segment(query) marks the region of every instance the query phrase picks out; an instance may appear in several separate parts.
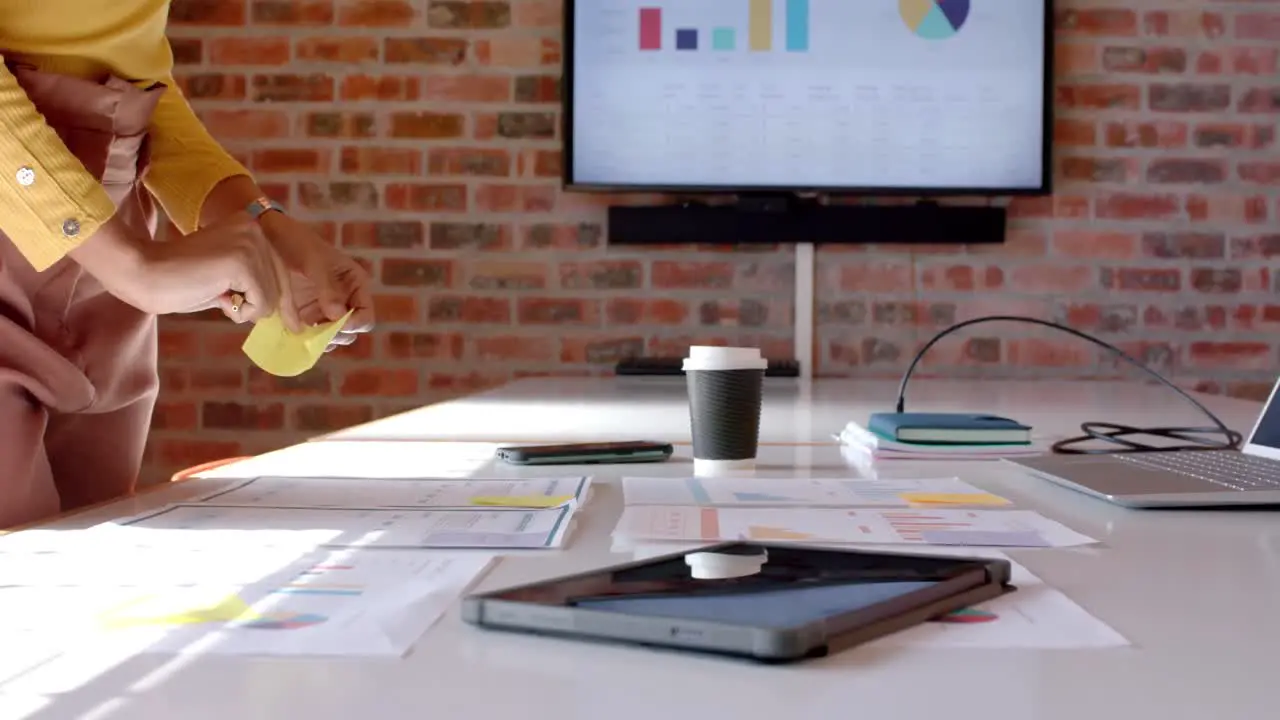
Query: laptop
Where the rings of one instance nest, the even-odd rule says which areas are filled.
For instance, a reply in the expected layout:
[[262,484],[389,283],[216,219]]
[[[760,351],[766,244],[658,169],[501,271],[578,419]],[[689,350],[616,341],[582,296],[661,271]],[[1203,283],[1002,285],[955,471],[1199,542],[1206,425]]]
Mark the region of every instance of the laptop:
[[1159,451],[1105,455],[1085,455],[1055,454],[1004,459],[1039,478],[1125,507],[1142,508],[1209,507],[1280,504],[1280,402],[1277,398],[1278,380],[1242,450]]

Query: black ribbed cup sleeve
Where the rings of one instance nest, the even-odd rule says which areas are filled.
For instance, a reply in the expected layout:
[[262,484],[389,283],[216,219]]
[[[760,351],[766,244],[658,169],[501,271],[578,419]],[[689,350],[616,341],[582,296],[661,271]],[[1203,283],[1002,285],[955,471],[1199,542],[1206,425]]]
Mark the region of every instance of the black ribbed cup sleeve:
[[686,372],[689,397],[693,452],[694,458],[704,460],[742,460],[756,458],[757,452],[765,370],[757,369],[738,369],[734,370],[699,370]]

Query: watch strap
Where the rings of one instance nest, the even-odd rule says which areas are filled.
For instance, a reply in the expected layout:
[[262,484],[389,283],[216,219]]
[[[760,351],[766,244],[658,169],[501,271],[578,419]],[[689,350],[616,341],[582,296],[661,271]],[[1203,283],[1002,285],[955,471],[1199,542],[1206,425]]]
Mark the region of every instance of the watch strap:
[[246,210],[252,219],[256,220],[266,213],[272,211],[284,213],[285,209],[281,204],[269,198],[261,197],[251,202],[246,208]]

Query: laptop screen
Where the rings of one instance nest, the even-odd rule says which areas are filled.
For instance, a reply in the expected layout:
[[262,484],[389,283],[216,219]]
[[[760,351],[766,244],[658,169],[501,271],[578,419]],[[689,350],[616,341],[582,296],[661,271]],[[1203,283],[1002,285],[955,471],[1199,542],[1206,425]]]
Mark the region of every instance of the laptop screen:
[[1273,395],[1263,410],[1260,418],[1252,435],[1247,442],[1253,445],[1258,445],[1274,449],[1280,449],[1280,402],[1277,402],[1277,396]]

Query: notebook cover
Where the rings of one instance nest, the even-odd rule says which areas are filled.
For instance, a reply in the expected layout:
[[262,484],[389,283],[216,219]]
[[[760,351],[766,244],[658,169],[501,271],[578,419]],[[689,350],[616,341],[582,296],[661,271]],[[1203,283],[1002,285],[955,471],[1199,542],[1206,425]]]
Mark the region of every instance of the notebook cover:
[[1030,432],[1031,428],[1009,418],[978,413],[974,414],[960,413],[875,413],[870,416],[868,429],[885,437],[896,439],[900,430],[908,429],[921,430],[972,430],[976,431],[989,430],[1021,430]]

